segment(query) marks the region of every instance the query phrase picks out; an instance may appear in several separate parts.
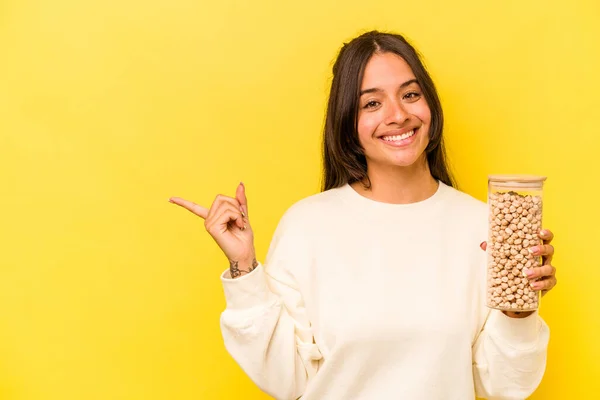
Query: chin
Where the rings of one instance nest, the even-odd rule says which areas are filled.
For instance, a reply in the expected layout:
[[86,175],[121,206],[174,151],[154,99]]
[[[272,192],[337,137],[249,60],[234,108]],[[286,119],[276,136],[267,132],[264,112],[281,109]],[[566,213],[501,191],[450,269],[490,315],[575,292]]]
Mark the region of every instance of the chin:
[[395,159],[391,161],[392,164],[397,166],[400,167],[409,167],[421,165],[424,165],[425,161],[425,157],[423,155],[419,156],[414,155],[416,156],[410,157],[404,157]]

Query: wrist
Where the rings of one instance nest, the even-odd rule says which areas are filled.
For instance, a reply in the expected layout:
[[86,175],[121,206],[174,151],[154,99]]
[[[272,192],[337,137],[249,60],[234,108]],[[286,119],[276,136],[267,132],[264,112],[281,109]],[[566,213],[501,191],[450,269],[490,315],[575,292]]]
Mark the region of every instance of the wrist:
[[502,311],[505,315],[511,318],[525,318],[529,316],[534,313],[534,311],[516,312],[506,311]]
[[230,266],[230,274],[233,279],[238,278],[251,272],[259,265],[255,257],[250,258],[252,259],[229,260]]

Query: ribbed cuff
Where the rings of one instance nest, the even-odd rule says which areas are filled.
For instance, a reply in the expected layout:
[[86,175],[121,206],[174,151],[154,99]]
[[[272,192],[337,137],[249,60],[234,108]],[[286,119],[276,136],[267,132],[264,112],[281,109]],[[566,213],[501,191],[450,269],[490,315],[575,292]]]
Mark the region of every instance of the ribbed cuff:
[[493,336],[499,337],[514,348],[522,349],[529,348],[536,345],[539,335],[540,325],[539,316],[537,311],[524,318],[512,318],[507,316],[499,310],[492,310],[486,325],[486,330]]
[[246,309],[271,303],[273,294],[270,291],[267,284],[266,277],[262,264],[259,264],[253,271],[238,278],[231,279],[229,268],[221,274],[221,279],[224,290],[227,305],[227,309],[235,310],[236,309]]

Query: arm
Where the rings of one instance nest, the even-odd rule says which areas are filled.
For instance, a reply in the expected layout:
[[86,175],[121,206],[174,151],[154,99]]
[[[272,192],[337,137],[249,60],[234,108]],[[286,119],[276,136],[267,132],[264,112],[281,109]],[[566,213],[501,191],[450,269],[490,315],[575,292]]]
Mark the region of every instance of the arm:
[[[480,300],[479,318],[483,323],[473,347],[473,365],[476,393],[479,397],[490,399],[524,399],[533,393],[540,383],[545,370],[549,333],[549,328],[536,311],[515,313],[487,309]],[[550,290],[556,284],[555,269],[549,264],[552,258],[553,248],[547,245],[553,239],[553,234],[548,230],[542,230],[540,235],[546,245],[534,250],[534,254],[544,256],[544,266],[532,269],[530,279],[547,278],[534,284],[536,290]],[[483,243],[482,249],[487,248]]]
[[294,272],[308,265],[308,252],[303,244],[307,240],[286,227],[285,216],[276,231],[264,266],[260,264],[251,272],[236,279],[231,279],[230,271],[226,271],[222,277],[227,306],[221,317],[221,328],[226,348],[239,365],[262,390],[278,399],[296,399],[302,395],[309,380],[317,371],[321,355],[314,341],[311,327],[297,283]]
[[545,372],[547,349],[549,338],[549,328],[539,315],[537,311],[523,318],[517,317],[511,317],[498,310],[490,310],[480,301],[481,305],[479,315],[481,329],[472,347],[474,382],[477,396],[486,399],[525,399],[533,393],[540,383]]
[[496,310],[490,310],[485,325],[473,347],[473,370],[477,396],[486,399],[524,399],[531,395],[541,382],[545,370],[547,347],[549,339],[549,330],[547,325],[539,316],[537,312],[525,318],[511,318]]
[[[241,182],[237,187],[235,199],[219,194],[209,209],[187,200],[177,197],[170,198],[170,202],[179,205],[205,220],[205,228],[223,251],[230,263],[230,269],[221,276],[228,305],[221,317],[221,328],[227,350],[251,378],[260,388],[278,399],[295,399],[302,395],[308,381],[317,371],[321,355],[315,343],[295,274],[306,270],[310,262],[310,255],[307,236],[300,229],[306,215],[288,212],[282,219],[275,233],[264,268],[256,263],[254,256],[253,232],[248,217],[248,204],[244,186]],[[285,222],[294,217],[291,223]]]

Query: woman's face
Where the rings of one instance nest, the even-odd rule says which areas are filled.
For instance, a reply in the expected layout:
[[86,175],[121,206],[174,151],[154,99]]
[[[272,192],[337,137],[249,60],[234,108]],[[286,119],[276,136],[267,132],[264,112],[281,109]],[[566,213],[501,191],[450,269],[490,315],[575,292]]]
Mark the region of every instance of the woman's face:
[[391,167],[409,167],[420,161],[425,162],[425,150],[429,141],[429,131],[431,119],[431,112],[411,69],[404,59],[393,53],[375,53],[367,63],[364,73],[359,100],[358,127],[359,140],[364,149],[369,170]]

